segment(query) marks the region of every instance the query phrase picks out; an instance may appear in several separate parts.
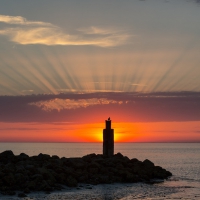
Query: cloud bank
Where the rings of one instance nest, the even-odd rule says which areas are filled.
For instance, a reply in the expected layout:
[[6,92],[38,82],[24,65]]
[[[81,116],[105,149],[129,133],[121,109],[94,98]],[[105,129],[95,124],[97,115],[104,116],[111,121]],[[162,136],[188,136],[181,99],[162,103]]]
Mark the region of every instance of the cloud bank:
[[65,109],[69,110],[71,109],[86,108],[89,106],[101,105],[116,104],[122,104],[123,102],[124,101],[119,101],[111,100],[104,98],[99,98],[101,99],[96,98],[86,99],[62,99],[56,98],[54,99],[48,100],[46,101],[42,101],[30,103],[28,104],[31,105],[36,106],[40,108],[45,111],[50,111],[55,110],[60,111]]
[[0,96],[0,122],[76,122],[81,122],[85,123],[90,122],[98,122],[102,121],[102,118],[112,117],[117,122],[146,122],[181,121],[200,121],[200,92],[160,92],[158,93],[98,93],[78,94],[70,93],[54,95],[37,95],[15,96]]
[[82,46],[86,45],[104,47],[111,47],[125,44],[129,40],[131,36],[123,31],[115,29],[97,27],[93,26],[88,28],[79,29],[77,34],[69,34],[64,32],[61,28],[50,23],[39,21],[30,21],[20,16],[12,16],[0,15],[0,22],[11,25],[15,26],[11,28],[5,28],[0,30],[0,35],[4,35],[11,41],[22,45],[37,44],[53,46],[54,45],[65,45]]

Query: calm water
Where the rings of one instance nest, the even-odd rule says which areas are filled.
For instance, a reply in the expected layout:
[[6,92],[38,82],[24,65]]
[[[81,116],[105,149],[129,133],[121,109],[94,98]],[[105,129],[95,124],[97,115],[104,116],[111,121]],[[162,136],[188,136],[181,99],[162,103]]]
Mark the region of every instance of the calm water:
[[[172,181],[168,181],[163,185],[167,187],[172,186],[182,188],[187,188],[187,190],[180,190],[185,193],[181,195],[189,195],[189,198],[193,199],[200,199],[200,179],[200,143],[115,143],[115,153],[120,152],[130,158],[138,158],[139,160],[143,160],[147,158],[152,161],[155,165],[159,165],[165,168],[173,173]],[[57,155],[61,157],[80,157],[84,155],[92,153],[101,154],[102,152],[102,143],[0,143],[0,152],[7,150],[12,150],[16,155],[23,152],[31,156],[34,155],[38,155],[39,153],[43,153],[51,155]]]

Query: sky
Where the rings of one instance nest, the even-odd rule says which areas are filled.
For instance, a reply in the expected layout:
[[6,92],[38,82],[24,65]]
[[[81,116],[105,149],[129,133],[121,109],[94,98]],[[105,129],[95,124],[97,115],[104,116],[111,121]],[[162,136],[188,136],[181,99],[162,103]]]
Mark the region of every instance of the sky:
[[105,126],[105,120],[110,116],[115,133],[115,142],[200,142],[200,42],[199,38],[200,34],[199,18],[200,0],[101,0],[86,0],[82,1],[74,0],[45,0],[41,1],[12,0],[0,2],[0,142],[102,142],[102,131]]

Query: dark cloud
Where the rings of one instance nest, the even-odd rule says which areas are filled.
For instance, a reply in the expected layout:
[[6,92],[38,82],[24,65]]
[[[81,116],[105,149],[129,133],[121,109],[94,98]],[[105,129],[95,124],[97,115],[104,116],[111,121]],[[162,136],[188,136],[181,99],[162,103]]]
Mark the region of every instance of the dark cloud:
[[[101,93],[79,94],[71,94],[45,95],[10,96],[0,96],[0,122],[47,122],[49,123],[54,122],[77,122],[82,123],[100,121],[106,117],[111,116],[115,121],[134,122],[168,121],[196,121],[200,120],[200,92],[156,92],[154,93]],[[110,100],[113,100],[124,103],[120,104],[114,104],[92,105],[85,108],[83,107],[69,110],[65,109],[59,111],[55,110],[52,110],[48,112],[43,110],[39,107],[31,105],[29,104],[44,101],[48,101],[56,99],[71,99],[69,100],[91,99],[95,98],[98,99],[102,98]]]

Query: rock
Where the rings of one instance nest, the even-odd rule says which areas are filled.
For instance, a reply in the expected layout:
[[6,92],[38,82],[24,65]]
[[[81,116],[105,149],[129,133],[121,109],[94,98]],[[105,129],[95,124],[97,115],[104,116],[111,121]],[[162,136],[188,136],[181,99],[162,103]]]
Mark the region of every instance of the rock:
[[12,196],[16,194],[16,192],[11,190],[5,190],[7,191],[2,191],[1,194],[6,195],[8,195]]
[[1,170],[0,173],[0,179],[1,179],[5,176],[5,172],[4,174]]
[[90,154],[82,157],[83,160],[87,162],[91,162],[94,157],[96,157],[96,154],[94,153],[92,154]]
[[163,179],[151,179],[150,181],[144,183],[150,184],[161,183],[165,182],[164,181]]
[[5,157],[3,158],[13,157],[14,155],[12,151],[10,150],[6,150],[8,151],[5,151],[1,153],[0,154],[0,158],[2,158]]
[[154,163],[150,161],[147,159],[142,162],[145,167],[149,168],[153,168],[154,167]]
[[5,170],[8,172],[12,172],[12,174],[15,170],[15,165],[13,163],[9,163],[5,165]]
[[6,186],[11,186],[15,185],[16,182],[13,174],[11,173],[7,174],[9,175],[4,176],[3,181],[4,181]]
[[167,178],[173,175],[172,174],[172,173],[168,171],[166,171],[166,174]]
[[142,181],[146,183],[154,183],[153,179],[159,179],[162,181],[172,175],[170,172],[158,166],[154,166],[154,163],[147,159],[142,162],[134,158],[130,160],[128,157],[124,156],[120,153],[118,153],[113,156],[107,156],[92,154],[87,155],[80,158],[69,158],[54,156],[51,157],[46,154],[40,154],[37,156],[33,156],[29,157],[28,155],[22,153],[16,157],[12,151],[5,151],[0,154],[0,192],[6,195],[10,194],[16,191],[23,191],[23,193],[28,193],[32,191],[42,191],[49,192],[53,190],[60,190],[64,188],[60,184],[72,187],[76,187],[80,183],[95,184],[121,182],[130,182],[130,183]]
[[89,168],[88,171],[90,174],[97,174],[99,170],[97,169],[99,168]]
[[92,174],[97,174],[99,172],[100,166],[98,163],[94,162],[93,162],[89,164],[87,168],[89,173]]
[[16,192],[11,190],[7,190],[9,191],[4,191],[3,193],[4,195],[8,195],[12,196],[16,194]]
[[81,183],[85,183],[88,179],[89,175],[88,177],[88,174],[85,174],[81,175],[79,178],[78,176],[78,181]]
[[16,173],[24,173],[25,169],[23,165],[17,165],[16,168]]
[[37,182],[41,182],[43,180],[43,176],[40,174],[36,174],[32,176],[31,179]]
[[99,178],[99,182],[102,183],[109,183],[110,182],[109,177],[108,175],[101,175]]
[[20,184],[26,181],[26,177],[22,174],[20,173],[16,173],[14,176],[14,178],[17,184]]
[[29,164],[25,166],[25,169],[29,170],[33,170],[35,168],[34,165],[31,165]]
[[67,186],[72,187],[76,187],[78,183],[77,183],[76,179],[71,176],[70,175],[67,179]]
[[115,169],[119,169],[120,170],[124,169],[124,165],[123,167],[122,163],[117,163],[115,167]]
[[32,191],[36,189],[37,182],[35,181],[31,181],[27,182],[26,186],[27,184],[27,189],[32,190]]
[[22,153],[19,155],[22,160],[25,160],[29,158],[29,156],[27,154],[23,153]]
[[50,155],[46,154],[44,154],[40,153],[37,157],[38,160],[42,160],[42,161],[50,159]]
[[135,175],[131,173],[127,172],[126,174],[125,181],[128,182],[132,183],[137,182],[139,181],[138,176]]
[[53,154],[52,159],[58,159],[60,158],[56,155],[54,155]]
[[86,189],[92,189],[92,187],[91,186],[87,186]]
[[1,153],[0,154],[0,163],[4,163],[5,164],[11,162],[15,157],[12,151],[10,150],[6,150],[8,151],[5,151]]
[[25,188],[24,190],[24,194],[25,192],[26,194],[30,193],[30,190],[27,188]]
[[83,162],[85,161],[80,158],[71,158],[67,160],[69,161],[67,162],[65,162],[67,166],[70,166],[75,169],[81,169],[85,168],[86,164],[87,163]]
[[118,153],[114,155],[114,157],[121,158],[125,157],[120,153],[118,151]]
[[132,163],[137,163],[138,161],[138,159],[134,158],[129,161]]
[[163,179],[167,178],[169,176],[167,175],[168,173],[166,170],[159,166],[155,166],[155,168],[153,170],[153,174],[154,178]]
[[47,188],[51,188],[50,187],[46,181],[44,180],[43,180],[38,184],[36,186],[36,190],[46,191],[49,189]]
[[97,163],[94,161],[90,163],[89,163],[87,167],[90,168],[96,168],[100,169],[101,166]]
[[47,169],[42,167],[37,169],[40,174],[42,174],[42,175],[47,173]]
[[19,197],[24,198],[22,197],[27,197],[27,195],[23,193],[19,193],[18,196]]
[[67,175],[63,173],[59,173],[57,178],[57,182],[61,184],[65,184],[66,182],[66,180],[68,176]]

